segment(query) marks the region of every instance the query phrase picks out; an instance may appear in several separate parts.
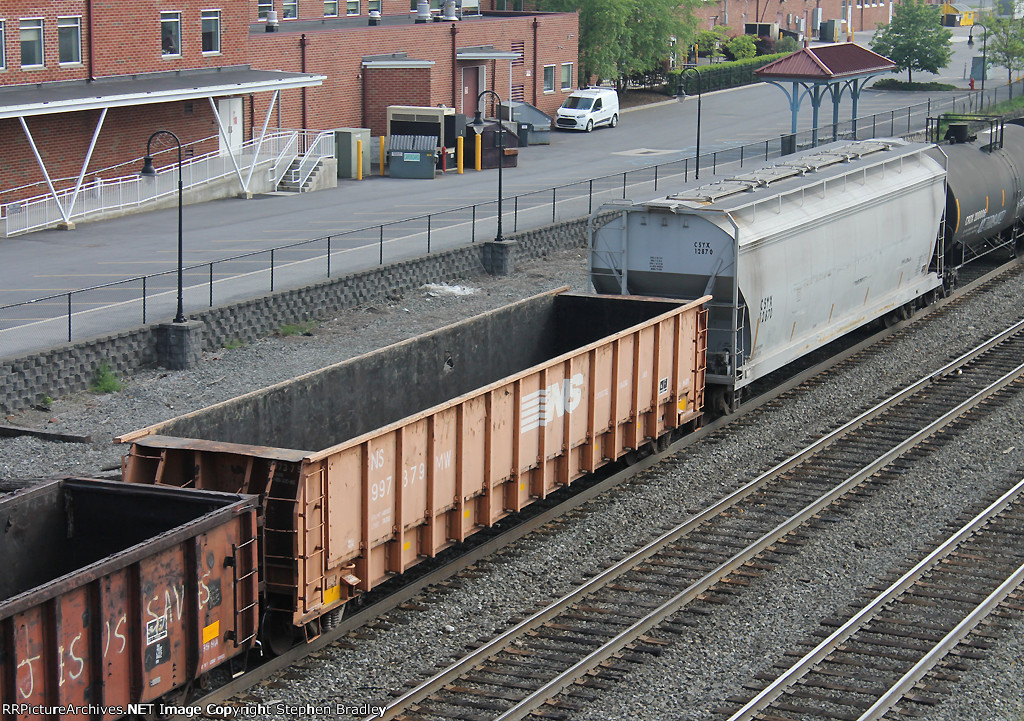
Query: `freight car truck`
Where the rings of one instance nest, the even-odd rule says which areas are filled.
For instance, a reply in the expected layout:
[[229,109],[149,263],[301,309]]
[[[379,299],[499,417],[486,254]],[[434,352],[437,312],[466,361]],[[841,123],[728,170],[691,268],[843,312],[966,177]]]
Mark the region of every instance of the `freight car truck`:
[[336,610],[360,591],[365,591],[604,464],[685,426],[698,424],[703,402],[706,319],[702,298],[692,302],[572,295],[556,290],[118,438],[132,445],[124,460],[124,480],[260,494],[264,507],[262,558],[266,640],[275,651],[290,644],[295,626],[315,634],[321,617]]
[[834,143],[786,158],[770,166],[644,202],[622,201],[600,207],[590,221],[590,276],[597,293],[693,298],[709,294],[708,389],[717,410],[727,411],[737,403],[740,389],[854,329],[884,315],[907,310],[942,287],[942,255],[935,252],[944,205],[945,167],[929,154],[932,145],[890,139]]

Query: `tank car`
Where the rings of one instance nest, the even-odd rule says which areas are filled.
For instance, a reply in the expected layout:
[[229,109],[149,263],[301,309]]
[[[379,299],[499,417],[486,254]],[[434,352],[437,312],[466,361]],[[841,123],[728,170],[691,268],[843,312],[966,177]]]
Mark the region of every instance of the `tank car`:
[[708,400],[723,412],[735,405],[742,388],[838,337],[885,314],[905,312],[942,288],[942,267],[933,253],[944,205],[945,166],[930,154],[934,145],[891,139],[834,143],[788,157],[770,166],[645,202],[620,202],[602,206],[590,219],[590,275],[597,293],[692,298],[710,293],[708,341]]
[[960,116],[953,119],[945,136],[946,141],[932,150],[930,154],[946,164],[948,171],[944,228],[945,261],[947,266],[956,266],[986,253],[1005,247],[1012,248],[1019,256],[1024,248],[1019,220],[1024,212],[1024,134],[1023,119],[1003,124],[996,119],[989,119],[988,127],[975,134],[971,134],[971,126],[977,127],[978,119],[970,116]]

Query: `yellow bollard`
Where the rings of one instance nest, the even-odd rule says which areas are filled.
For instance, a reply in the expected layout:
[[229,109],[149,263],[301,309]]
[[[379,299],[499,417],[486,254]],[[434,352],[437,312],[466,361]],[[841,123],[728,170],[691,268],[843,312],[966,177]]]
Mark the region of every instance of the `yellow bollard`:
[[379,139],[380,145],[380,174],[382,177],[385,173],[386,154],[385,149],[385,136],[381,135]]
[[363,166],[362,143],[362,139],[357,139],[357,163],[356,176],[357,180],[363,180]]
[[460,136],[457,139],[456,157],[457,165],[457,174],[463,174],[464,170],[464,137]]
[[478,133],[475,137],[475,170],[480,171],[482,168],[482,134]]

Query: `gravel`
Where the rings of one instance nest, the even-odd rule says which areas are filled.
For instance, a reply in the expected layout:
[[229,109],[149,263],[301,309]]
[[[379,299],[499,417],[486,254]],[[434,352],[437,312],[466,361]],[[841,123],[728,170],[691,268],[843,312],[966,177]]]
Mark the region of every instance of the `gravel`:
[[[583,573],[599,569],[656,535],[663,524],[686,517],[770,467],[780,455],[794,452],[874,400],[936,367],[1019,318],[1021,280],[1010,280],[951,312],[941,324],[919,322],[904,330],[883,355],[844,368],[835,382],[801,390],[786,407],[763,410],[735,431],[689,448],[568,517],[553,533],[534,534],[476,567],[477,577],[426,591],[416,602],[418,610],[398,610],[257,689],[240,703],[383,704],[391,692],[458,657],[466,645],[504,630],[512,619],[566,592]],[[578,714],[577,719],[706,719],[712,710],[817,628],[820,620],[843,611],[860,589],[891,575],[918,546],[937,537],[942,526],[989,493],[994,484],[1024,468],[1024,401],[1019,399],[921,461],[885,489],[836,513],[828,530],[816,533],[803,549],[722,606],[706,603],[685,614],[698,623],[683,634],[665,635],[672,645]],[[94,474],[118,465],[123,449],[107,442],[113,436],[297,375],[540,291],[564,285],[585,291],[584,253],[573,251],[528,264],[513,279],[475,278],[462,283],[480,292],[460,295],[441,287],[412,293],[392,304],[354,309],[316,327],[310,336],[268,338],[248,346],[207,354],[199,368],[183,372],[147,371],[125,379],[123,391],[107,396],[84,394],[56,400],[51,410],[20,413],[9,422],[92,436],[97,440],[88,445],[48,443],[26,438],[0,440],[0,478]],[[967,675],[948,702],[925,717],[934,721],[1014,719],[1024,687],[1017,653],[1024,642],[1024,624],[1015,624],[1005,643]],[[307,718],[334,718],[333,714],[310,714]],[[288,718],[267,714],[247,718]]]

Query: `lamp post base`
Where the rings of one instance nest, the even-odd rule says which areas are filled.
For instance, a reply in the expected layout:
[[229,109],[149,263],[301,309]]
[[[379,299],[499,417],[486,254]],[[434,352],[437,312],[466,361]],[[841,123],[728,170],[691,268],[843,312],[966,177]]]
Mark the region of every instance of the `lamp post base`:
[[192,320],[187,320],[179,323],[164,323],[159,325],[157,329],[157,363],[167,369],[178,370],[192,368],[201,361],[205,325],[202,321]]
[[491,275],[504,276],[511,276],[515,271],[515,260],[518,242],[510,240],[504,240],[500,242],[490,240],[483,245],[483,264],[486,271]]

